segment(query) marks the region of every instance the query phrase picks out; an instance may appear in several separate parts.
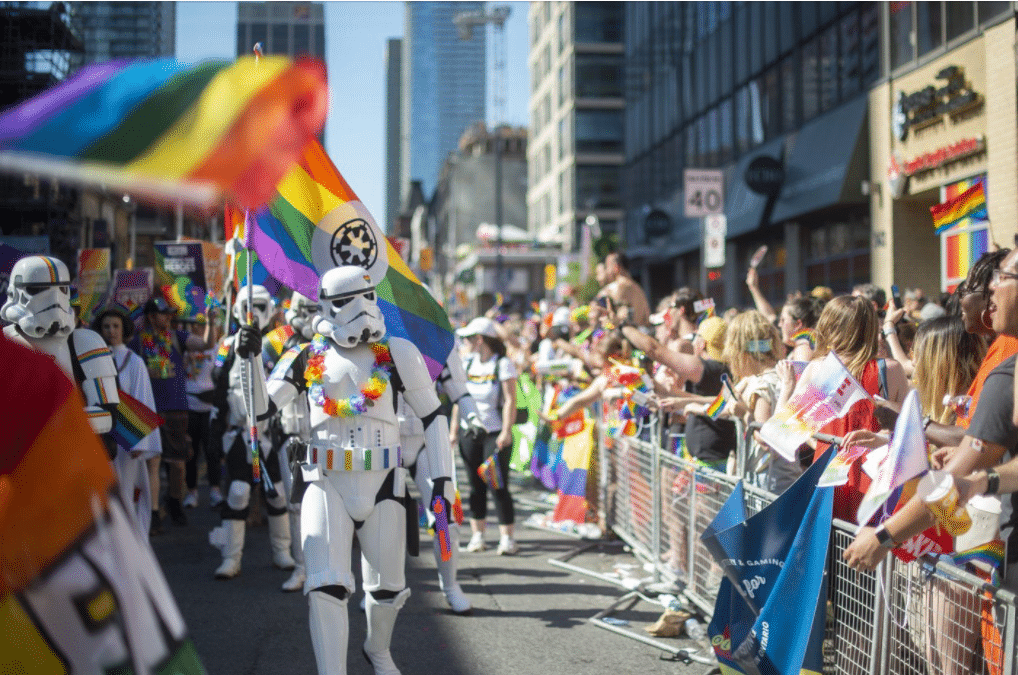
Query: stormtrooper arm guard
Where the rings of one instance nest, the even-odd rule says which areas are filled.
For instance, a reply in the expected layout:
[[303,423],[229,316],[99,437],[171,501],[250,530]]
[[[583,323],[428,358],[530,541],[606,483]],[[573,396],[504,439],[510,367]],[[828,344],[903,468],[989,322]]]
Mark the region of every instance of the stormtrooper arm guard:
[[438,378],[439,383],[452,403],[459,405],[461,426],[465,429],[476,428],[483,429],[477,411],[476,403],[466,387],[467,379],[462,361],[455,349],[448,357],[446,364]]
[[85,411],[93,430],[100,435],[109,433],[113,426],[112,412],[116,409],[119,403],[116,366],[113,360],[112,353],[99,334],[87,329],[76,329],[70,337],[70,345],[73,351],[73,367],[86,402]]
[[403,395],[406,402],[422,422],[424,429],[424,446],[432,471],[435,491],[432,497],[443,496],[451,505],[455,500],[455,492],[450,478],[453,470],[450,446],[448,421],[445,415],[439,413],[440,403],[423,358],[415,345],[402,338],[391,338],[390,349],[396,369],[404,387]]

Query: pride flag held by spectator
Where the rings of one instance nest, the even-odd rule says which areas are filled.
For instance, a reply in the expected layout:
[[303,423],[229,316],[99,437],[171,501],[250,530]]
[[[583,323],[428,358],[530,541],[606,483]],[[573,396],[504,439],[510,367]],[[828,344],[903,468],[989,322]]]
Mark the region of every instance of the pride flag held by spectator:
[[151,547],[138,531],[119,496],[112,467],[83,410],[83,401],[71,382],[48,357],[0,337],[0,404],[8,412],[7,441],[0,457],[0,571],[0,612],[5,630],[0,631],[0,654],[7,669],[14,672],[81,673],[129,672],[138,675],[172,672],[182,675],[204,675],[205,671]]
[[588,473],[594,444],[593,439],[594,420],[585,419],[581,430],[565,438],[562,445],[561,461],[558,465],[558,498],[553,516],[553,521],[571,521],[575,523],[585,523],[587,509],[586,492]]
[[[896,490],[910,480],[926,473],[930,468],[919,400],[917,391],[913,389],[908,394],[897,419],[891,441],[877,467],[871,483],[857,510],[857,523],[865,526]],[[870,452],[871,457],[878,449]]]
[[833,419],[843,417],[856,402],[872,398],[845,367],[832,351],[819,363],[814,365],[808,381],[800,379],[795,391],[785,406],[764,423],[759,432],[762,439],[788,461],[796,461],[796,450],[814,433]]
[[237,204],[253,208],[270,200],[275,184],[288,171],[307,141],[321,131],[328,107],[325,67],[319,60],[247,56],[233,61],[207,61],[192,66],[170,59],[113,61],[86,67],[67,80],[0,115],[0,170],[36,173],[71,182],[94,184],[152,199],[212,205],[224,194]]
[[[390,334],[410,340],[420,348],[433,379],[438,376],[455,342],[447,313],[423,286],[393,247],[317,141],[313,140],[307,144],[296,166],[280,181],[269,205],[249,214],[246,244],[254,249],[270,274],[291,289],[311,298],[318,297],[320,276],[336,266],[353,265],[365,268],[376,285],[378,302]],[[243,216],[235,213],[227,217],[243,220]]]

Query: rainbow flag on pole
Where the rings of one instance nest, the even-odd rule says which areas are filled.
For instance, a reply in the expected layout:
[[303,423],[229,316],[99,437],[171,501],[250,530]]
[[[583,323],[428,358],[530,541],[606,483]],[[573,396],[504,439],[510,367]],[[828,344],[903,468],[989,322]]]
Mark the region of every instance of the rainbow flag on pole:
[[113,424],[111,435],[119,447],[131,449],[165,422],[162,417],[142,402],[132,397],[120,389],[119,393],[120,402],[113,414]]
[[[423,286],[396,251],[317,141],[313,140],[307,144],[298,163],[278,184],[276,195],[267,206],[249,214],[246,244],[253,248],[269,273],[291,289],[311,298],[318,297],[320,276],[335,267],[349,264],[364,267],[377,286],[378,301],[390,334],[408,339],[420,349],[433,379],[437,378],[454,344],[452,328],[446,312]],[[228,208],[227,216],[234,224],[243,223],[243,213]]]
[[128,61],[122,60],[87,67],[64,82],[0,115],[0,171],[37,173],[68,182],[103,184],[108,188],[157,199],[211,205],[224,194],[240,205],[255,207],[267,202],[278,179],[288,170],[306,142],[322,129],[327,109],[327,89],[324,65],[315,60],[278,57],[243,57],[235,61],[208,61],[191,67],[169,59]]

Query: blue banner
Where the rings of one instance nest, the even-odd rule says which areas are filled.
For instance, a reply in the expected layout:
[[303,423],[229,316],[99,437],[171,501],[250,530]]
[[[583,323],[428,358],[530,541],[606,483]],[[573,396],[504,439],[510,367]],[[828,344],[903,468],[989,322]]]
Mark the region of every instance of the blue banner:
[[768,675],[822,672],[822,646],[827,589],[826,562],[832,522],[833,488],[817,488],[816,484],[832,453],[830,449],[803,474],[797,482],[759,513],[747,519],[740,484],[701,538],[725,573],[716,601],[714,615],[708,631],[723,672]]

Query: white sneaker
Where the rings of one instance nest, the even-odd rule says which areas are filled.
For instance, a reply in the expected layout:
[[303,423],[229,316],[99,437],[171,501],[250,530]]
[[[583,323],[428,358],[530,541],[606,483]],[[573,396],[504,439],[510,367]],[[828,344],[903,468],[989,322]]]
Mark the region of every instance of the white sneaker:
[[519,547],[515,540],[511,538],[505,537],[500,540],[496,553],[499,555],[507,555],[509,556],[514,555],[519,552]]
[[484,539],[484,532],[474,532],[472,535],[470,540],[465,549],[468,552],[482,552],[487,548]]
[[196,490],[192,490],[186,495],[182,501],[182,506],[186,508],[196,508],[198,501],[198,495]]

